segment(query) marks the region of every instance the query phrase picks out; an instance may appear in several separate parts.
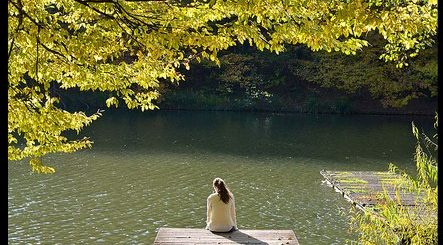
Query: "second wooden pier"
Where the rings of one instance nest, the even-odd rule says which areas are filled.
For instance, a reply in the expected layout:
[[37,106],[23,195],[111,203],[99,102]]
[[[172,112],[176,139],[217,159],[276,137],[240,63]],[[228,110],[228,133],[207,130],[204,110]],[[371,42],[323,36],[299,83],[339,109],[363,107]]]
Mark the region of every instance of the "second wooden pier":
[[[381,194],[386,191],[386,192],[391,199],[395,199],[396,195],[395,182],[401,180],[399,175],[389,172],[363,171],[327,171],[323,170],[319,173],[325,178],[326,182],[334,188],[338,192],[342,193],[343,196],[359,208],[363,210],[373,207],[382,200]],[[399,188],[399,193],[402,206],[411,207],[423,204],[423,193],[418,195],[409,191],[405,188]]]

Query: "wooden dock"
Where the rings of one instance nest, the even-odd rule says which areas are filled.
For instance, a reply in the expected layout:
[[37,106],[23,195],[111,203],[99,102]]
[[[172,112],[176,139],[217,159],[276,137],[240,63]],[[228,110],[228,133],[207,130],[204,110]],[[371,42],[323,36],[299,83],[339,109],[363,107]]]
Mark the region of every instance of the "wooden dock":
[[159,228],[154,244],[155,245],[177,245],[181,244],[185,245],[194,244],[233,244],[276,245],[299,245],[298,241],[293,231],[291,230],[242,230],[242,229],[228,233],[222,233],[212,232],[208,230],[195,228]]
[[[320,172],[328,184],[332,186],[338,192],[339,192],[347,199],[359,208],[365,211],[365,208],[372,207],[382,200],[381,199],[380,195],[385,189],[391,199],[395,199],[395,182],[399,180],[399,175],[389,172],[363,171],[354,171],[350,172],[342,171],[328,171],[322,170]],[[406,189],[400,189],[400,198],[402,206],[413,206],[423,204],[423,195],[419,195],[406,191]]]

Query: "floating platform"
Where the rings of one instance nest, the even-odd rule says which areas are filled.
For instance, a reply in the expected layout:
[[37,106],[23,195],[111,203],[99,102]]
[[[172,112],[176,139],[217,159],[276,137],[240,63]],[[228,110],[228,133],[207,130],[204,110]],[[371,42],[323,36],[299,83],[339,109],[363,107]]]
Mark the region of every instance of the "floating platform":
[[[382,200],[380,194],[385,191],[391,199],[396,199],[396,194],[395,185],[400,179],[400,175],[389,172],[365,171],[327,171],[323,170],[319,172],[325,179],[327,183],[333,187],[338,192],[339,192],[347,199],[359,208],[363,210],[368,207],[372,207]],[[423,194],[419,195],[409,192],[405,189],[400,189],[399,193],[402,206],[414,206],[423,204]]]
[[163,227],[158,230],[154,245],[177,245],[181,244],[186,245],[193,244],[197,244],[201,245],[206,244],[233,244],[276,245],[299,245],[298,241],[293,231],[291,230],[242,230],[242,229],[228,233],[224,233],[212,232],[206,229],[192,228],[163,228]]

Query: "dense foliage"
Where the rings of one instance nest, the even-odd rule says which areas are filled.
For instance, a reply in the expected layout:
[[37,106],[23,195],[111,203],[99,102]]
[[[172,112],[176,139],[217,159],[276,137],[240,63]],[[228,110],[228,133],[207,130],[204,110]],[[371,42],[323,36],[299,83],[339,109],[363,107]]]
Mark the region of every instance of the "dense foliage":
[[[374,211],[365,213],[357,212],[353,213],[352,225],[353,229],[358,232],[360,241],[364,244],[420,244],[425,245],[438,244],[438,222],[437,218],[438,208],[438,163],[435,154],[438,148],[437,141],[437,134],[431,137],[419,132],[415,125],[412,124],[413,133],[417,140],[415,155],[415,160],[417,172],[417,177],[413,177],[405,172],[399,171],[395,165],[391,164],[390,171],[401,174],[401,177],[396,184],[396,198],[393,199],[385,192],[382,197],[383,202],[375,206]],[[423,202],[413,206],[405,206],[401,205],[401,201],[400,189],[405,187],[407,191],[423,196]],[[437,115],[435,124],[436,130],[438,125],[438,118]]]
[[319,52],[313,53],[310,60],[304,60],[295,63],[293,69],[294,73],[310,82],[329,88],[337,88],[348,93],[357,93],[363,89],[367,89],[373,98],[379,100],[384,106],[397,107],[401,107],[406,105],[412,100],[419,98],[437,96],[438,82],[438,68],[437,47],[430,48],[424,51],[420,56],[413,59],[408,67],[401,69],[396,68],[394,64],[383,62],[377,59],[381,51],[381,40],[377,37],[371,37],[371,46],[353,56],[344,56],[339,53],[331,53]]
[[[435,112],[438,81],[437,46],[422,51],[421,55],[410,60],[410,66],[400,69],[396,68],[394,64],[381,61],[378,57],[384,44],[378,35],[367,39],[372,45],[354,55],[346,55],[342,53],[321,51],[314,52],[301,45],[290,47],[283,53],[276,55],[270,52],[260,51],[247,45],[237,46],[219,54],[220,66],[207,62],[192,64],[192,69],[185,72],[186,82],[162,87],[160,107],[174,109],[178,108],[220,110],[253,110],[346,113],[375,111],[381,113],[395,112],[402,113],[426,113],[431,115]],[[426,111],[424,106],[417,108],[420,102],[428,105]]]
[[31,164],[36,171],[53,172],[52,168],[45,167],[39,158],[52,152],[71,152],[91,146],[92,141],[87,138],[69,140],[66,134],[72,131],[77,132],[100,117],[100,112],[87,115],[83,112],[69,112],[60,108],[58,95],[53,88],[58,87],[64,89],[77,88],[82,91],[103,91],[109,93],[105,104],[117,106],[122,100],[127,107],[145,110],[155,109],[160,86],[165,83],[176,83],[184,78],[178,69],[182,67],[189,69],[189,61],[205,59],[211,60],[218,64],[217,53],[231,46],[247,42],[259,49],[279,53],[285,51],[285,45],[303,44],[313,50],[337,51],[352,55],[369,44],[364,38],[365,33],[376,30],[387,42],[380,57],[387,61],[393,61],[400,67],[407,65],[407,58],[416,56],[419,51],[432,44],[437,28],[437,1],[367,0],[345,1],[341,0],[325,1],[318,0],[292,1],[263,0],[259,1],[242,0],[236,1],[170,1],[166,0],[138,1],[102,0],[8,0],[8,159],[13,160],[32,158]]

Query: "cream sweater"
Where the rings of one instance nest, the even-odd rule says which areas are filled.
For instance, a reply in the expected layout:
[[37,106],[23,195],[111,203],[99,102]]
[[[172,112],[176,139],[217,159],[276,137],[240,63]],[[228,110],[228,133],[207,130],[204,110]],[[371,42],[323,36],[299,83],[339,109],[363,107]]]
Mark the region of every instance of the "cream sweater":
[[232,197],[226,205],[220,198],[217,193],[212,193],[207,199],[207,218],[206,222],[207,224],[206,229],[217,232],[226,232],[231,230],[234,225],[237,229],[236,218],[236,214],[234,197]]

